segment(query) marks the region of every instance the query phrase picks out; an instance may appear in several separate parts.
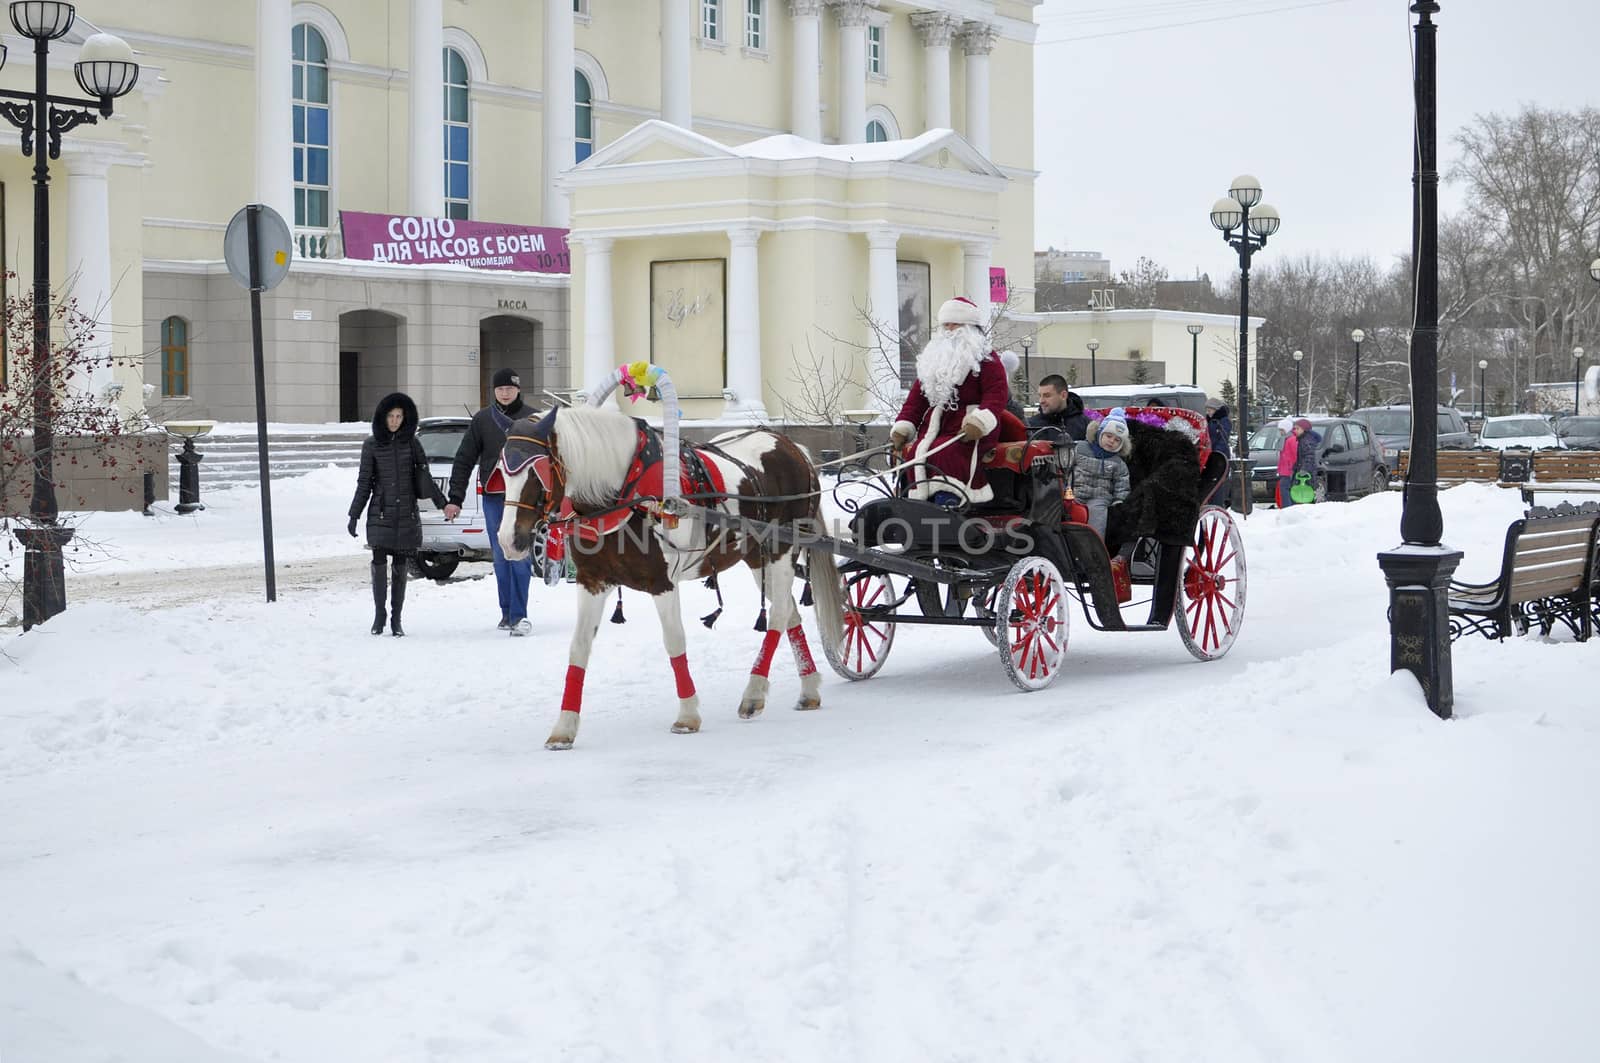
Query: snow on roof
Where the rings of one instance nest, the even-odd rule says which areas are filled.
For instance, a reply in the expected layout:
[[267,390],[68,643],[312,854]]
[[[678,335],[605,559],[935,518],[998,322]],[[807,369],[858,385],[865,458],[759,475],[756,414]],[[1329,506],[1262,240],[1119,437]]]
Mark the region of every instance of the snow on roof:
[[824,144],[791,134],[779,134],[729,148],[733,154],[745,157],[778,161],[815,158],[821,158],[846,162],[872,162],[901,161],[916,156],[953,133],[947,129],[931,129],[914,138],[884,141],[875,143]]

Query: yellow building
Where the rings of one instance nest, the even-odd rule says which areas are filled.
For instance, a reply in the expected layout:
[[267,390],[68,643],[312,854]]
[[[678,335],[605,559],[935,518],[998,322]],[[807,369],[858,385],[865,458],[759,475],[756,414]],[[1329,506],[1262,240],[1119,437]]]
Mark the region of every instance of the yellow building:
[[[823,377],[830,407],[888,406],[907,351],[921,343],[929,307],[960,291],[982,298],[992,267],[1028,284],[1033,259],[1033,0],[542,0],[85,0],[76,31],[51,53],[68,85],[76,42],[99,29],[129,41],[143,70],[112,120],[69,133],[59,167],[68,188],[52,209],[57,276],[84,305],[99,305],[119,365],[113,376],[126,406],[146,400],[158,416],[238,420],[254,416],[247,298],[221,264],[222,232],[235,212],[252,200],[272,206],[292,224],[299,253],[287,280],[264,298],[269,418],[279,421],[365,420],[382,392],[405,389],[429,415],[478,407],[495,367],[519,368],[527,391],[583,386],[620,361],[654,357],[670,365],[696,416],[803,418]],[[487,255],[431,261],[376,261],[372,246],[346,247],[339,222],[353,211],[434,233],[495,225],[531,247],[538,230],[559,230],[534,268],[486,269]],[[28,276],[28,164],[11,141],[0,154],[7,247],[25,255],[6,266]],[[13,61],[0,81],[19,88],[28,74]],[[7,37],[14,58],[28,45]]]

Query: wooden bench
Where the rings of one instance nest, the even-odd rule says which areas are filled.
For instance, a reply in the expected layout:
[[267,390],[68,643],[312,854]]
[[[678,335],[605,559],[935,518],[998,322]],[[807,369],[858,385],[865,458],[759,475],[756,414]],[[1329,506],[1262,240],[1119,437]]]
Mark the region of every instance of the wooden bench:
[[1570,494],[1600,494],[1600,450],[1566,450],[1548,449],[1534,452],[1532,459],[1532,481],[1520,485],[1523,501],[1531,506],[1536,491],[1555,492]]
[[1593,628],[1593,598],[1597,559],[1600,553],[1600,514],[1586,512],[1567,515],[1531,516],[1514,522],[1507,531],[1500,575],[1491,583],[1475,584],[1451,581],[1448,594],[1452,642],[1471,631],[1500,640],[1535,625],[1547,636],[1558,621],[1570,629],[1579,641],[1588,640]]
[[[1442,449],[1437,452],[1437,482],[1442,485],[1451,485],[1467,482],[1491,483],[1502,486],[1514,486],[1500,484],[1500,451],[1479,449],[1472,450]],[[1398,453],[1395,475],[1396,482],[1403,482],[1409,467],[1409,450],[1403,450]]]

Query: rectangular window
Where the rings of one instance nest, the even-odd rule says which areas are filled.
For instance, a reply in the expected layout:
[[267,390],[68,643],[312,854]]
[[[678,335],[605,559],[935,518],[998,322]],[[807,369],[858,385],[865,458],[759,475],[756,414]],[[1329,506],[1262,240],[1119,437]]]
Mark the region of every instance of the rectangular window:
[[929,263],[901,260],[897,262],[897,284],[899,307],[898,323],[900,342],[900,377],[902,387],[908,388],[916,381],[916,358],[929,340],[931,320],[931,267]]
[[763,50],[765,45],[763,19],[763,0],[746,0],[745,27],[745,46],[754,50]]
[[187,323],[183,318],[174,316],[162,321],[162,395],[166,397],[186,397],[188,393],[188,354]]
[[709,41],[717,41],[722,39],[720,12],[720,0],[702,0],[702,38]]
[[884,27],[870,24],[867,29],[868,73],[882,76],[885,70],[884,57]]

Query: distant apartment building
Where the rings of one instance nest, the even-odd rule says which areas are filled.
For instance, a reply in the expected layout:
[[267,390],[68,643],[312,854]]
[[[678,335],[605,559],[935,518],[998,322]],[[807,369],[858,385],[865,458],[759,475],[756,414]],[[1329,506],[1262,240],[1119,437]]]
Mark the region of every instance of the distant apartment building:
[[1111,276],[1111,264],[1109,259],[1099,251],[1066,251],[1051,247],[1044,251],[1034,251],[1035,282],[1067,283],[1108,280]]

